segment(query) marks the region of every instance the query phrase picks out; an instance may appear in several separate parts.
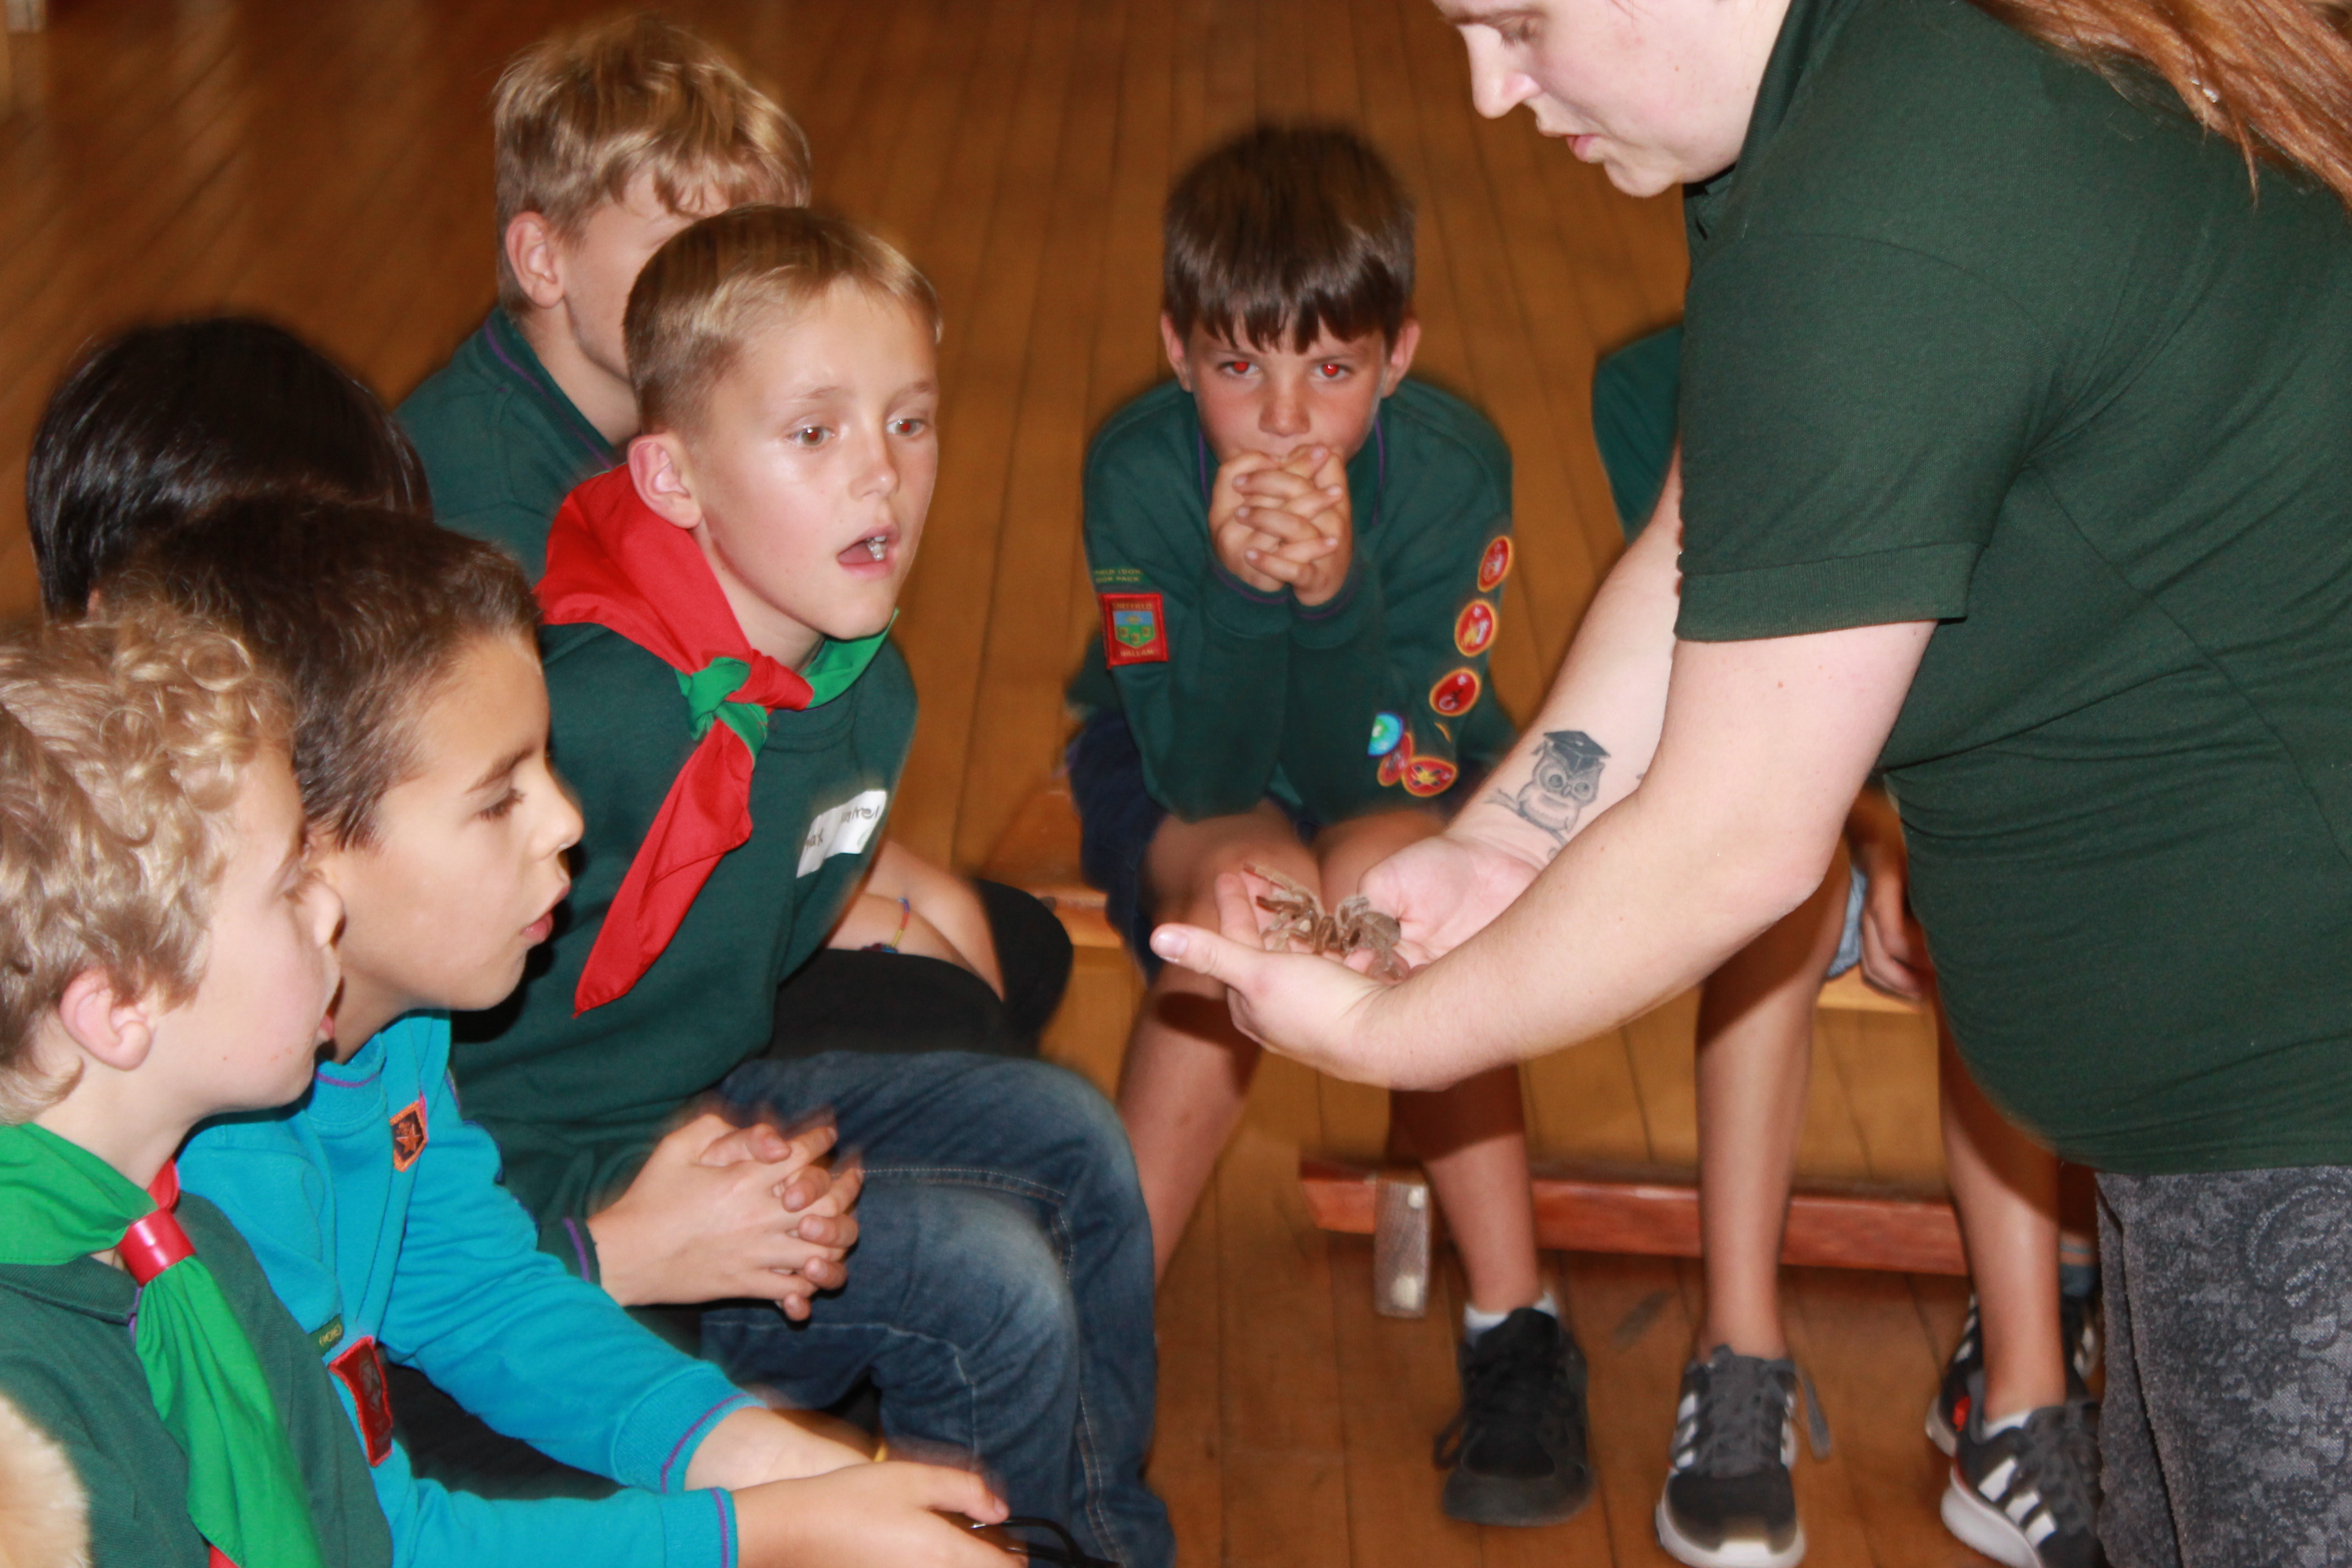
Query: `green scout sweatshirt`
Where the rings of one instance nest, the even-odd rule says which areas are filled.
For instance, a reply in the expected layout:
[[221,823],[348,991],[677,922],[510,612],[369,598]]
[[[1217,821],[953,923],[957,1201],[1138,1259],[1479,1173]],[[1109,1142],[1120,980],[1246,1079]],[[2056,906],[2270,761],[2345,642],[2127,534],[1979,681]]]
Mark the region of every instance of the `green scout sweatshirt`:
[[[159,1417],[131,1334],[139,1290],[128,1273],[89,1258],[57,1267],[0,1266],[0,1394],[58,1445],[75,1468],[88,1498],[92,1561],[108,1568],[206,1568],[208,1547],[187,1516],[187,1460]],[[303,1478],[322,1556],[336,1568],[378,1568],[392,1562],[392,1542],[359,1442],[313,1343],[279,1303],[245,1241],[213,1205],[190,1194],[182,1197],[175,1213],[245,1330],[267,1380]]]
[[677,674],[659,658],[600,625],[550,627],[541,641],[551,706],[553,762],[577,796],[585,822],[571,894],[516,995],[496,1011],[456,1016],[454,1067],[467,1115],[490,1131],[503,1151],[507,1184],[540,1219],[543,1247],[564,1259],[576,1255],[562,1221],[592,1214],[627,1184],[655,1142],[688,1104],[770,1043],[778,985],[821,946],[883,839],[883,821],[911,738],[917,709],[911,678],[895,645],[879,640],[864,669],[824,679],[825,655],[858,645],[827,645],[807,672],[818,700],[803,711],[773,710],[751,780],[751,838],[719,861],[664,952],[623,997],[574,1016],[573,994],[604,915],[696,741]]
[[423,382],[400,406],[397,416],[425,462],[436,519],[445,527],[500,545],[517,556],[532,582],[542,575],[550,526],[565,496],[583,480],[614,466],[621,457],[560,389],[504,309],[494,309],[478,331],[462,344],[447,364]]
[[1511,560],[1509,453],[1498,432],[1465,401],[1409,378],[1383,404],[1370,437],[1347,467],[1356,541],[1349,578],[1335,599],[1313,608],[1247,587],[1217,563],[1206,528],[1215,468],[1191,395],[1171,380],[1115,413],[1091,444],[1085,474],[1086,552],[1105,622],[1067,695],[1082,711],[1122,710],[1134,734],[1153,799],[1186,821],[1247,811],[1267,795],[1326,825],[1444,793],[1465,765],[1489,766],[1510,747],[1515,731],[1489,689],[1486,671]]

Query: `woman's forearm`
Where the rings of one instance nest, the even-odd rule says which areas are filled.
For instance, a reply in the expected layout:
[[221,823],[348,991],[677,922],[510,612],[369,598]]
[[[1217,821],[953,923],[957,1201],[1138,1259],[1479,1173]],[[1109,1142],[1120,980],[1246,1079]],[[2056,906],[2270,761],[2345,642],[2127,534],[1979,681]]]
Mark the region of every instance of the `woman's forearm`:
[[1534,864],[1549,863],[1581,827],[1633,792],[1648,768],[1658,742],[1672,667],[1679,593],[1679,464],[1670,474],[1653,520],[1612,570],[1596,594],[1540,711],[1474,801],[1463,810],[1452,831],[1507,849]]
[[1664,731],[1639,791],[1591,819],[1519,899],[1475,937],[1365,1005],[1357,1022],[1369,1076],[1402,1087],[1431,1087],[1569,1045],[1631,1020],[1696,982],[1813,890],[1842,832],[1846,812],[1892,725],[1933,625],[1917,623],[1739,644],[1682,644]]

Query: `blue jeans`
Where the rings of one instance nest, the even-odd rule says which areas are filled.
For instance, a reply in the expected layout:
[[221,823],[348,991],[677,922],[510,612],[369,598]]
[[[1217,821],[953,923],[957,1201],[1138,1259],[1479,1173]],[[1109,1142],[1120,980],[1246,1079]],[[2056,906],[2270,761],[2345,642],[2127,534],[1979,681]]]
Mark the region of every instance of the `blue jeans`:
[[1167,1511],[1141,1478],[1153,1428],[1156,1375],[1151,1241],[1129,1142],[1108,1101],[1079,1077],[1047,1064],[965,1053],[877,1055],[843,1050],[795,1060],[756,1059],[730,1075],[720,1093],[734,1107],[793,1119],[830,1106],[845,1149],[861,1153],[867,1174],[846,1287],[818,1298],[809,1321],[794,1325],[768,1307],[717,1309],[703,1315],[703,1352],[739,1382],[766,1385],[803,1405],[831,1405],[869,1373],[881,1392],[884,1432],[912,1458],[929,1442],[977,1456],[1018,1514],[1045,1514],[1064,1521],[1090,1552],[1133,1568],[1167,1568],[1175,1559]]

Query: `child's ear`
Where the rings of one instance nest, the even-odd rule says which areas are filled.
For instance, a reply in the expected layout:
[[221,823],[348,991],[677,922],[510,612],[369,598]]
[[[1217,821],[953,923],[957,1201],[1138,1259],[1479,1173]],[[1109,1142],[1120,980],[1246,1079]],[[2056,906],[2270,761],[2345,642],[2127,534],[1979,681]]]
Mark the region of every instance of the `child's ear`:
[[661,431],[637,437],[630,444],[627,459],[635,488],[645,505],[680,529],[693,529],[703,518],[692,490],[683,443],[674,431]]
[[553,226],[541,214],[525,211],[510,220],[503,238],[507,260],[523,292],[536,308],[550,310],[562,303],[565,294]]
[[117,994],[113,983],[100,970],[85,970],[69,980],[58,1005],[58,1018],[67,1036],[86,1056],[119,1071],[132,1071],[143,1062],[153,1043],[156,1009],[149,997],[122,998]]
[[1160,318],[1160,327],[1165,353],[1179,384],[1188,393],[1194,391],[1184,335],[1178,332],[1171,317],[1163,311]]
[[1392,393],[1408,373],[1416,353],[1421,335],[1421,326],[1416,318],[1408,316],[1402,323],[1394,344],[1390,348],[1383,366],[1381,390],[1383,398]]

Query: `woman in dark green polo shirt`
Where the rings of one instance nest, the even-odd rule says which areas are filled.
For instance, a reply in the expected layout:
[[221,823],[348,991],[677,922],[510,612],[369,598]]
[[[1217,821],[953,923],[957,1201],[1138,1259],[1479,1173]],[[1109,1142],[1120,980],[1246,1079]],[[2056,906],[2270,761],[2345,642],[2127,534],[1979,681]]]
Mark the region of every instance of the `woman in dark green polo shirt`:
[[[1542,716],[1484,805],[1369,882],[1434,964],[1397,987],[1203,932],[1164,929],[1160,950],[1230,984],[1241,1022],[1269,1043],[1350,1076],[1419,1088],[1594,1035],[1685,987],[1818,885],[1847,805],[1874,764],[1885,767],[1912,844],[1914,889],[1963,1053],[1990,1096],[2065,1154],[2100,1169],[2111,1326],[2103,1531],[2117,1563],[2269,1564],[2352,1561],[2352,58],[2341,1],[2001,0],[2001,20],[1956,0],[1443,0],[1467,39],[1482,109],[1521,104],[1629,191],[1686,184],[1692,264],[1684,363],[1682,536],[1654,525],[1604,588]],[[2037,37],[2110,46],[2104,74]]]

